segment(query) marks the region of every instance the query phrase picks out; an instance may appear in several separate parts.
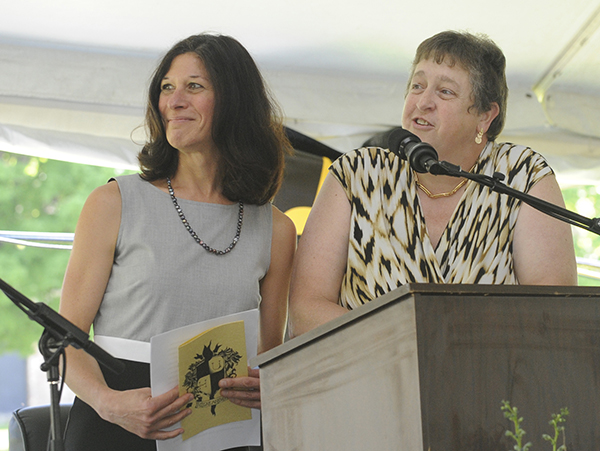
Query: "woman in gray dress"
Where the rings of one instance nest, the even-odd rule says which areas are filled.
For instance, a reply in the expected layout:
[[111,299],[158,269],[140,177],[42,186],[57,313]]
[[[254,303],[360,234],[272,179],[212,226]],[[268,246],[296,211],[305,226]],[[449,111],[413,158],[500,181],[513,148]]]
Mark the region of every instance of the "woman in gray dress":
[[[193,323],[259,307],[259,353],[283,342],[287,308],[288,287],[297,234],[292,221],[270,203],[282,180],[284,155],[290,147],[255,62],[241,44],[229,36],[202,34],[178,42],[164,57],[151,80],[146,117],[148,141],[139,155],[141,174],[119,177],[96,189],[86,202],[77,225],[73,249],[64,282],[60,313],[87,332],[93,324],[96,342],[127,364],[125,374],[117,376],[103,372],[95,360],[82,351],[69,348],[66,381],[77,396],[67,429],[66,448],[70,450],[155,450],[156,441],[181,435],[182,429],[166,430],[191,413],[185,407],[192,394],[179,396],[177,388],[153,398],[149,386],[149,365],[146,358],[151,336]],[[222,394],[240,406],[260,408],[259,371],[250,369],[248,377],[221,380]]]

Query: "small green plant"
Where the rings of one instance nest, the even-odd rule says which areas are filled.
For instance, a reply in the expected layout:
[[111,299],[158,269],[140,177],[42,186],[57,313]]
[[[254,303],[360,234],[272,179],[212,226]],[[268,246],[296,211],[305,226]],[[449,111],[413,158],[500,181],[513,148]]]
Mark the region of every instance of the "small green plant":
[[[505,434],[513,439],[517,443],[513,446],[514,451],[526,451],[532,446],[531,441],[522,446],[523,437],[526,433],[521,427],[523,418],[519,417],[517,408],[511,406],[509,401],[502,400],[501,404],[501,408],[506,418],[513,422],[514,432],[507,430]],[[570,413],[566,407],[561,409],[559,414],[553,414],[549,424],[553,426],[554,432],[553,438],[547,434],[542,435],[543,439],[550,442],[553,446],[552,451],[567,451],[565,440],[565,427],[561,424],[566,422],[566,416]],[[563,444],[557,448],[558,437],[562,434],[563,440]]]
[[[552,414],[552,420],[548,423],[553,426],[554,432],[553,438],[546,434],[543,435],[544,440],[550,441],[553,447],[552,450],[555,451],[567,451],[565,440],[565,426],[560,424],[566,422],[566,416],[570,413],[566,407],[561,409],[559,414]],[[563,438],[563,444],[557,448],[557,444],[558,438],[561,433]]]
[[514,433],[508,429],[505,434],[510,437],[514,439],[516,443],[513,449],[516,451],[526,451],[533,445],[529,442],[522,446],[523,437],[526,433],[521,427],[521,423],[523,420],[523,418],[518,416],[518,409],[511,406],[509,401],[502,400],[502,404],[501,409],[504,413],[504,417],[508,419],[513,422]]

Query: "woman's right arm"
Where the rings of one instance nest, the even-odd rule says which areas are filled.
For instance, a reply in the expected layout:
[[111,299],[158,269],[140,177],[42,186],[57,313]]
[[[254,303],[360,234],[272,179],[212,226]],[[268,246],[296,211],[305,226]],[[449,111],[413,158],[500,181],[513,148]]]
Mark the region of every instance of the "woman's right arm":
[[290,291],[290,307],[289,332],[292,337],[300,335],[349,311],[338,304],[341,284],[347,265],[351,211],[349,202],[340,183],[329,172],[313,206],[298,245],[293,267]]
[[[88,334],[98,311],[111,273],[121,216],[121,197],[117,182],[111,182],[98,188],[91,193],[83,208],[76,228],[72,251],[64,279],[60,307],[60,313]],[[175,424],[188,414],[189,410],[179,411],[189,400],[189,396],[179,398],[177,388],[153,399],[149,387],[136,390],[120,391],[112,390],[107,386],[99,366],[95,359],[84,351],[68,347],[67,352],[68,371],[66,373],[66,383],[78,397],[91,406],[103,419],[119,425],[143,438],[156,439],[165,439],[179,435],[183,430],[165,431],[160,430]]]

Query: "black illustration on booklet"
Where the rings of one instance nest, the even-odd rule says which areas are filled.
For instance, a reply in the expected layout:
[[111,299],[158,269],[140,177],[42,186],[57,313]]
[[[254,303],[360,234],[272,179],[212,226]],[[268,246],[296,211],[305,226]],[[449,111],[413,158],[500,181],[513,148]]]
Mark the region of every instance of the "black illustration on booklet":
[[230,347],[222,348],[222,344],[216,344],[211,350],[212,342],[203,348],[202,355],[198,354],[194,357],[195,362],[190,365],[188,371],[185,376],[184,386],[187,392],[194,394],[194,401],[190,402],[186,407],[205,408],[210,407],[211,415],[216,415],[216,406],[227,399],[220,397],[214,398],[219,391],[219,381],[224,378],[237,377],[237,366],[243,356]]
[[182,420],[180,425],[184,428],[183,441],[200,432],[223,424],[252,419],[251,409],[234,404],[220,394],[219,381],[224,378],[243,377],[248,375],[245,329],[243,320],[222,324],[207,330],[180,345],[178,350],[179,384],[179,394],[192,393],[195,398],[186,406],[192,409],[192,414]]

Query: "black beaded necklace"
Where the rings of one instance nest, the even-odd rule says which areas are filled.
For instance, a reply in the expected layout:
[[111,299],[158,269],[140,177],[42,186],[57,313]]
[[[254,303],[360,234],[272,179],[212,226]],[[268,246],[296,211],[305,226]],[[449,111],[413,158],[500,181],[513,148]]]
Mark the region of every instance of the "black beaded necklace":
[[207,245],[204,241],[200,239],[196,233],[191,227],[177,201],[172,187],[170,178],[167,176],[167,184],[169,193],[174,206],[183,224],[195,241],[209,252],[218,255],[223,255],[229,253],[235,246],[239,240],[243,219],[243,202],[239,201],[239,210],[236,233],[231,244],[225,250],[217,250]]

